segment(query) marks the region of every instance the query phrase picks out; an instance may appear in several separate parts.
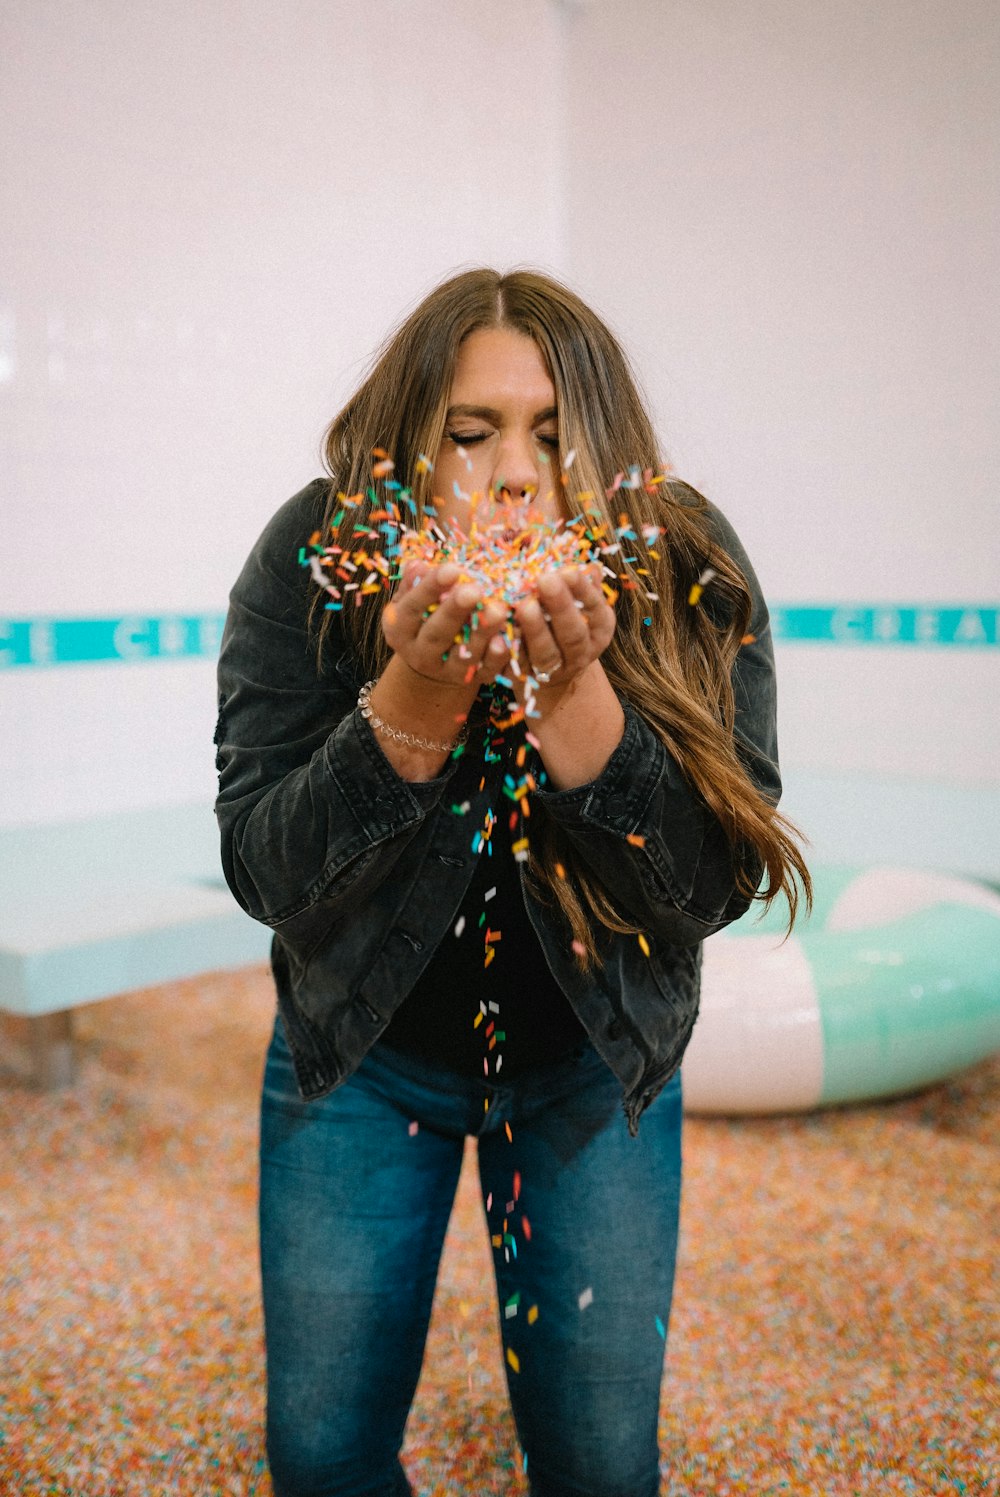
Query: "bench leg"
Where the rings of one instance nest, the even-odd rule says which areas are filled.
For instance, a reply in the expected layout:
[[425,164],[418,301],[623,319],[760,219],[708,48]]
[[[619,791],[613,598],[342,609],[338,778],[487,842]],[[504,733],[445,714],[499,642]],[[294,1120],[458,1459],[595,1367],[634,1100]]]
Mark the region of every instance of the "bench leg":
[[75,1079],[76,1072],[71,1009],[40,1016],[32,1016],[29,1022],[29,1036],[33,1083],[43,1090],[52,1090],[71,1085]]

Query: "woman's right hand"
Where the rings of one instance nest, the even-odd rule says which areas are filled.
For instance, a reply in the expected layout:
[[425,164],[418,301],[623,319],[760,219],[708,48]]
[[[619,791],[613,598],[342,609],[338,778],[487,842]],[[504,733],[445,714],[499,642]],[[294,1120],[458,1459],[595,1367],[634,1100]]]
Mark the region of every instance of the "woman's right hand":
[[482,601],[481,591],[471,582],[459,582],[460,568],[447,563],[432,565],[417,562],[407,569],[397,592],[383,610],[383,632],[391,651],[417,675],[440,685],[466,686],[488,684],[507,666],[510,656],[505,637],[507,614],[503,605],[492,601],[477,611]]

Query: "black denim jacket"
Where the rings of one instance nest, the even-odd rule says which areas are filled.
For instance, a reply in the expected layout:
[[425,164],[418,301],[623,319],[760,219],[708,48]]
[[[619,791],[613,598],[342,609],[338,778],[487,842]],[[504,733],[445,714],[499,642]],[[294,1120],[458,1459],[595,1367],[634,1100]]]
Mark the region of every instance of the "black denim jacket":
[[[471,749],[430,782],[409,783],[397,775],[356,706],[361,665],[335,634],[322,675],[306,622],[315,587],[298,551],[322,522],[326,485],[318,479],[285,504],[264,529],[232,591],[219,664],[218,815],[226,880],[243,909],[273,929],[272,962],[279,1005],[303,1098],[321,1097],[352,1074],[409,991],[454,920],[474,867],[469,828],[481,825],[487,807],[501,804],[502,764],[485,764]],[[747,911],[750,900],[736,889],[734,856],[720,827],[641,714],[624,700],[625,734],[601,774],[589,784],[564,791],[540,790],[532,797],[532,814],[557,821],[578,855],[646,934],[648,958],[635,937],[602,932],[603,966],[581,975],[570,950],[571,935],[559,912],[525,893],[527,909],[553,973],[602,1057],[620,1080],[630,1128],[678,1068],[698,1010],[701,941]],[[740,650],[734,674],[737,737],[748,769],[768,799],[778,800],[774,673],[767,612],[749,561],[727,520],[713,507],[712,522],[722,546],[742,568],[753,594],[752,643]],[[472,809],[458,817],[450,808],[467,800]]]

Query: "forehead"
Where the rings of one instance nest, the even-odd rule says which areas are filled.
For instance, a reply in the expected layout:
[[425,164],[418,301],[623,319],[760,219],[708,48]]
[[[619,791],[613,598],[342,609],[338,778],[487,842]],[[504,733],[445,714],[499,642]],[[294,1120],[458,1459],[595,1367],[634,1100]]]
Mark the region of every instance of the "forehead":
[[503,401],[537,403],[540,407],[555,405],[555,391],[542,351],[531,337],[509,328],[477,329],[463,341],[458,351],[451,390],[451,403],[474,403],[489,394],[489,403],[495,405]]

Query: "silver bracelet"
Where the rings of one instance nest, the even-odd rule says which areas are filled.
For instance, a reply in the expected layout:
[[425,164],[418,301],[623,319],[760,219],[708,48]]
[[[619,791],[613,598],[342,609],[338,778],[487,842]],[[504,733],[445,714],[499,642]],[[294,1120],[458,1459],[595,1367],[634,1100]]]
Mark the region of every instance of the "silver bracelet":
[[464,743],[468,735],[468,728],[465,724],[456,738],[450,742],[444,743],[436,742],[392,727],[383,721],[375,712],[371,702],[371,693],[377,682],[371,679],[361,688],[358,698],[358,705],[362,716],[377,733],[409,746],[440,753],[452,752],[459,744]]

